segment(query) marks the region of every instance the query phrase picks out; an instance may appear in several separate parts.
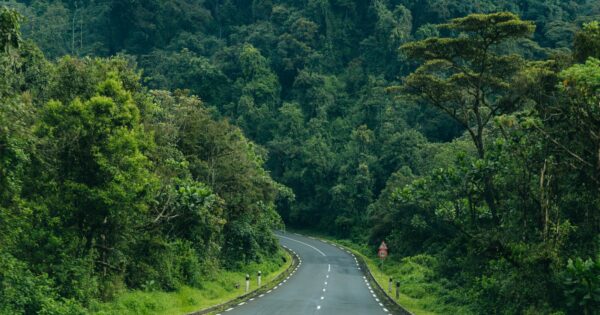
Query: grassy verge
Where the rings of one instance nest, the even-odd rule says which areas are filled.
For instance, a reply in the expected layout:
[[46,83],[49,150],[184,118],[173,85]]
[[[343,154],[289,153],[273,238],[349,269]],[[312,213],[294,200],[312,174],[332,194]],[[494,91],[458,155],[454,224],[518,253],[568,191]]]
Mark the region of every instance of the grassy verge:
[[[258,270],[262,271],[263,285],[269,282],[287,269],[292,261],[288,253],[282,250],[276,257],[270,261],[259,264],[254,263],[246,266],[240,271],[220,271],[216,279],[204,282],[200,288],[183,287],[174,292],[163,292],[157,291],[149,292],[137,290],[124,293],[111,302],[94,304],[91,308],[93,314],[102,315],[124,314],[149,315],[175,315],[186,314],[234,299],[244,294],[245,274],[250,274],[254,276],[251,285],[251,290],[256,289],[256,274]],[[286,262],[282,263],[281,257],[286,257]],[[239,288],[235,288],[236,283],[240,284]]]
[[[450,284],[443,285],[437,281],[433,281],[434,276],[433,267],[436,262],[432,256],[422,255],[409,257],[399,260],[387,259],[381,269],[380,262],[375,252],[366,246],[362,246],[347,240],[336,239],[330,236],[310,231],[297,231],[302,234],[312,235],[342,245],[351,250],[354,254],[363,258],[375,279],[387,292],[389,278],[400,281],[400,297],[397,301],[406,309],[416,315],[457,314],[472,314],[467,305],[460,305],[459,290],[453,290]],[[395,290],[391,296],[395,300]]]

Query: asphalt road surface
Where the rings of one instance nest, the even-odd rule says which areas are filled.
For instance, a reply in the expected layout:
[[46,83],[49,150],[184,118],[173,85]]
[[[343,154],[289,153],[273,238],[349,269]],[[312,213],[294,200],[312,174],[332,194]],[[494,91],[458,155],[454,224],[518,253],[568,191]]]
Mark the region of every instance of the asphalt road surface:
[[296,271],[287,279],[272,290],[262,295],[241,303],[223,312],[222,315],[242,314],[247,315],[307,315],[311,314],[338,315],[367,315],[371,314],[380,315],[389,314],[388,310],[382,305],[367,282],[354,257],[349,253],[333,245],[314,239],[290,233],[283,234],[277,233],[282,245],[292,250],[298,255],[300,262]]

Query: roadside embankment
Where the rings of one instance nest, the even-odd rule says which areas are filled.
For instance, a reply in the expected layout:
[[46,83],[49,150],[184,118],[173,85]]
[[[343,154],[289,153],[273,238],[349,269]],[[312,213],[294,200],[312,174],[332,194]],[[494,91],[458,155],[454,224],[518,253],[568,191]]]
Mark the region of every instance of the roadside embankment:
[[[281,277],[285,277],[297,262],[296,258],[286,250],[282,249],[276,256],[269,260],[259,264],[255,263],[245,266],[240,270],[234,271],[220,270],[213,279],[203,281],[201,289],[184,286],[173,292],[154,291],[150,290],[145,291],[141,290],[129,291],[117,297],[112,302],[96,303],[91,307],[93,314],[102,315],[127,315],[131,314],[152,315],[177,314],[208,314],[237,301],[246,299],[270,286],[275,285]],[[245,294],[245,274],[251,274],[250,292]],[[262,287],[257,289],[257,271],[262,271]]]

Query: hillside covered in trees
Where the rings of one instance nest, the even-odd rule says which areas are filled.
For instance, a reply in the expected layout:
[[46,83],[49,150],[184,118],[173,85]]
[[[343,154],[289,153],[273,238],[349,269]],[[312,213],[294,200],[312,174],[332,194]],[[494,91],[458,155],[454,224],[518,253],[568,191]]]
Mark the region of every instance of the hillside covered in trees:
[[95,0],[4,1],[0,25],[0,260],[0,312],[82,312],[92,299],[108,299],[122,287],[139,288],[153,280],[165,291],[182,284],[199,285],[219,268],[234,268],[246,262],[267,259],[278,250],[270,229],[281,224],[317,230],[373,246],[385,239],[391,248],[391,259],[404,263],[417,258],[432,271],[426,275],[447,304],[458,304],[477,314],[595,314],[600,305],[600,2],[592,0],[555,1],[551,0],[369,0],[201,0]]

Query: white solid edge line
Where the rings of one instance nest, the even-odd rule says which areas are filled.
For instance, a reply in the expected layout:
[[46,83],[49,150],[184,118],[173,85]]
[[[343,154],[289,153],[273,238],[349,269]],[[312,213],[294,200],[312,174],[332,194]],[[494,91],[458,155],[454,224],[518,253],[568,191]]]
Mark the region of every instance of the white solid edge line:
[[[317,248],[311,245],[301,241],[297,240],[284,236],[279,235],[279,237],[287,239],[307,246],[315,250],[321,254],[323,256],[327,256],[327,255]],[[301,260],[300,261],[301,263]]]
[[[323,257],[327,255],[317,248],[311,245],[304,242],[287,237],[280,235],[277,236],[302,244],[311,248],[319,252]],[[353,253],[347,250],[344,250],[348,253],[354,258],[358,265],[359,265],[357,260]],[[366,281],[366,276],[363,276],[371,293],[373,292],[369,285],[367,279]],[[299,264],[296,268],[292,274],[296,271],[301,264],[303,260],[299,259]],[[383,308],[383,304],[379,303],[385,312],[390,312],[385,308]],[[372,294],[375,299],[378,303],[379,300],[374,293]],[[321,305],[317,306],[317,310],[321,309]],[[309,236],[309,238],[317,240],[316,238]],[[333,243],[330,244],[337,247],[337,245]],[[325,296],[321,296],[321,300],[323,300]],[[330,265],[328,265],[328,272],[330,269]],[[296,235],[303,236],[297,233],[294,233]],[[322,241],[325,243],[330,243],[327,241]],[[359,266],[357,270],[362,270]],[[323,292],[327,291],[324,287]],[[270,289],[267,293],[271,293]],[[225,310],[227,311],[233,310],[231,309]],[[274,289],[273,290],[277,289],[277,285]],[[260,297],[265,296],[264,295],[258,296]],[[330,275],[325,276],[328,278]],[[239,304],[243,306],[243,303]],[[339,248],[342,249],[341,245]],[[291,251],[296,254],[293,250]],[[282,283],[286,282],[284,280]],[[324,283],[327,285],[327,282]]]

